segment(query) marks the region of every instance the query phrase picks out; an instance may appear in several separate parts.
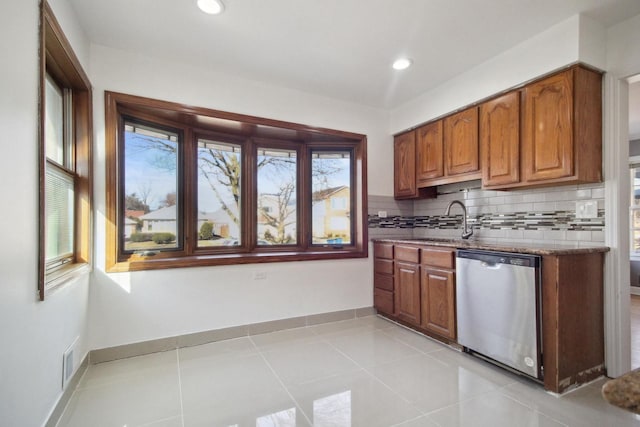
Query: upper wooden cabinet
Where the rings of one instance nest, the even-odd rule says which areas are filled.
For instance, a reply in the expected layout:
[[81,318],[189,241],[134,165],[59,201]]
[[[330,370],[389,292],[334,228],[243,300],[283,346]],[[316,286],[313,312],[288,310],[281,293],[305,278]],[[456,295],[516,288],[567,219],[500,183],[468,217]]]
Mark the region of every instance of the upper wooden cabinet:
[[416,179],[418,188],[428,187],[480,178],[480,168],[478,134],[478,108],[474,107],[425,125],[416,130]]
[[444,176],[444,151],[443,128],[443,121],[439,120],[416,129],[416,162],[417,186],[431,185],[431,181],[435,178],[440,178]]
[[394,197],[397,199],[408,199],[436,197],[436,191],[435,187],[418,187],[416,176],[416,167],[417,163],[416,156],[416,131],[412,131],[394,137]]
[[577,66],[526,86],[524,90],[523,115],[523,133],[521,141],[522,155],[522,182],[526,185],[562,183],[599,182],[602,178],[602,124],[601,73]]
[[503,186],[520,182],[520,91],[515,91],[484,103],[480,107],[480,139],[482,167],[482,183],[485,188],[503,187]]
[[395,198],[413,198],[417,196],[415,160],[416,147],[415,140],[415,133],[413,131],[396,136],[394,140],[394,194]]
[[574,170],[573,123],[573,72],[565,72],[532,84],[525,88],[524,105],[524,131],[522,140],[524,181],[536,181],[567,177],[572,175]]
[[444,145],[445,155],[444,170],[446,176],[463,175],[468,179],[475,179],[480,178],[479,143],[478,142],[478,107],[473,107],[447,117],[444,120]]
[[[409,198],[424,197],[426,189],[440,185],[482,178],[483,188],[502,189],[596,182],[602,182],[602,74],[579,65],[536,81],[481,104],[426,124],[417,129],[396,137],[395,184],[396,198]],[[411,152],[416,156],[411,162]]]

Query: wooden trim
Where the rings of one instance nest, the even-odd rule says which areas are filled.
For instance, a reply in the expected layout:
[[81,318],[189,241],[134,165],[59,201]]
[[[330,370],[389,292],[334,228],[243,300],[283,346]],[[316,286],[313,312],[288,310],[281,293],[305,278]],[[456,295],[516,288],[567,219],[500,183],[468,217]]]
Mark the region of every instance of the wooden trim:
[[40,8],[39,57],[39,71],[38,82],[39,86],[38,95],[38,170],[39,175],[38,216],[38,287],[37,289],[39,301],[44,301],[45,297],[45,247],[44,236],[46,235],[45,224],[45,195],[44,191],[45,185],[45,174],[46,158],[44,138],[45,128],[45,101],[44,97],[45,93],[46,64],[45,23],[47,19],[45,12],[47,8],[47,4],[43,1]]
[[[206,126],[192,124],[190,118],[199,116],[229,120],[250,126],[257,125],[293,130],[297,131],[300,140],[305,140],[304,134],[315,135],[328,135],[351,141],[360,141],[366,136],[357,133],[325,128],[290,122],[236,113],[166,101],[109,91],[104,92],[117,100],[118,107],[128,107],[135,111],[165,110],[176,114],[176,118],[186,120],[188,125],[196,129],[206,129]],[[326,142],[336,141],[335,139]]]
[[67,86],[76,89],[82,89],[87,90],[91,88],[91,83],[74,51],[69,41],[66,37],[49,4],[44,0],[42,6],[43,26],[45,46],[44,53],[46,55],[47,67],[53,67],[50,71],[55,77],[63,82]]
[[74,130],[72,163],[75,180],[75,197],[74,264],[90,266],[92,261],[93,213],[92,140],[93,133],[92,110],[92,91],[90,82],[62,29],[47,2],[43,1],[40,8],[39,107],[38,133],[39,147],[39,219],[38,292],[40,300],[44,300],[46,291],[60,282],[59,275],[52,275],[50,284],[46,275],[45,260],[45,238],[46,234],[45,221],[45,177],[46,157],[44,136],[45,96],[45,77],[48,72],[65,87],[72,90],[72,110]]
[[[107,163],[106,168],[107,205],[106,210],[107,242],[106,271],[124,271],[184,267],[199,265],[218,265],[364,257],[368,255],[367,178],[366,161],[366,136],[358,134],[232,113],[106,91],[105,96],[105,130]],[[118,227],[122,188],[118,187],[122,179],[119,175],[123,161],[120,153],[122,121],[125,114],[129,117],[140,118],[153,123],[169,123],[184,130],[184,151],[186,155],[184,165],[185,181],[183,185],[185,213],[182,232],[186,240],[183,252],[166,252],[152,258],[124,254],[119,246]],[[197,169],[194,145],[197,137],[207,137],[207,135],[222,135],[224,140],[243,145],[243,178],[240,191],[243,202],[240,213],[241,243],[238,248],[197,248],[193,221],[197,190]],[[312,245],[310,196],[312,183],[303,173],[311,167],[308,151],[315,148],[340,148],[352,150],[351,202],[353,215],[351,244],[342,249]],[[255,202],[257,189],[255,163],[257,146],[296,150],[298,157],[297,198],[299,202],[296,245],[278,245],[274,247],[257,247],[253,238],[256,234],[257,207]],[[211,118],[236,121],[241,130],[238,134],[206,127]],[[274,137],[253,136],[246,133],[258,125],[273,126]],[[295,130],[295,139],[284,138],[291,135],[290,130]]]

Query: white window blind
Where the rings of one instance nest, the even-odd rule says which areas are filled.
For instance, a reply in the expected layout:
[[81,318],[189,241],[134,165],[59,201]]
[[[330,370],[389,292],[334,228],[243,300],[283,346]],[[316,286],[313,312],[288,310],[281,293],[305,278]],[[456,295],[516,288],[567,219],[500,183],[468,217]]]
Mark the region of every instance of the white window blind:
[[45,205],[46,227],[46,242],[45,261],[48,270],[69,262],[72,255],[74,243],[73,239],[74,215],[74,185],[73,176],[61,171],[54,167],[47,167],[45,179],[46,197]]

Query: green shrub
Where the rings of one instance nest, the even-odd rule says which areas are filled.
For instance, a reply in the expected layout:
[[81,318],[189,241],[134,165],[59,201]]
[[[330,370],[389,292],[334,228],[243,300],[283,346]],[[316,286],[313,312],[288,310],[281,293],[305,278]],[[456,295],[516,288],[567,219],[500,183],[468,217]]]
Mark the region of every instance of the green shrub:
[[151,233],[147,233],[137,232],[131,234],[130,239],[131,242],[144,242],[151,241],[152,239],[153,234]]
[[153,233],[152,239],[154,243],[159,244],[167,244],[173,242],[176,238],[175,234],[167,232],[159,232],[157,233]]
[[200,229],[199,236],[200,240],[208,240],[212,239],[214,235],[213,230],[213,223],[208,221],[203,223]]

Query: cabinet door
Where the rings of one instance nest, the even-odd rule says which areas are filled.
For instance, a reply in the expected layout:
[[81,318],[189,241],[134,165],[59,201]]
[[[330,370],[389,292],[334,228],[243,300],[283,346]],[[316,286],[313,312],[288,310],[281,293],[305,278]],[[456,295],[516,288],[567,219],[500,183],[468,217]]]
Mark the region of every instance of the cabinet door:
[[395,289],[395,315],[400,319],[416,325],[420,325],[420,284],[419,265],[405,262],[396,262],[395,265],[394,285]]
[[428,184],[431,179],[442,177],[444,174],[443,121],[440,120],[435,122],[428,124],[416,130],[416,177],[418,186]]
[[526,183],[572,176],[574,172],[573,119],[573,71],[570,70],[545,79],[527,86],[524,91],[524,123],[522,139],[523,179]]
[[384,313],[390,315],[394,315],[394,305],[393,292],[377,288],[374,288],[374,306],[378,312]]
[[409,198],[416,197],[417,194],[415,160],[415,132],[410,132],[395,137],[394,142],[394,194],[396,198]]
[[450,116],[444,119],[444,138],[445,160],[445,172],[446,176],[471,173],[480,171],[478,135],[478,107],[473,107]]
[[451,271],[440,270],[427,267],[423,267],[421,285],[422,327],[433,332],[445,337],[452,339],[456,339],[455,314],[455,286],[454,273]]
[[385,243],[375,242],[374,245],[374,257],[377,258],[389,259],[393,260],[393,244],[389,243]]
[[520,182],[520,153],[519,149],[520,143],[520,93],[515,91],[480,105],[480,143],[483,168],[482,184],[486,187],[507,185]]

